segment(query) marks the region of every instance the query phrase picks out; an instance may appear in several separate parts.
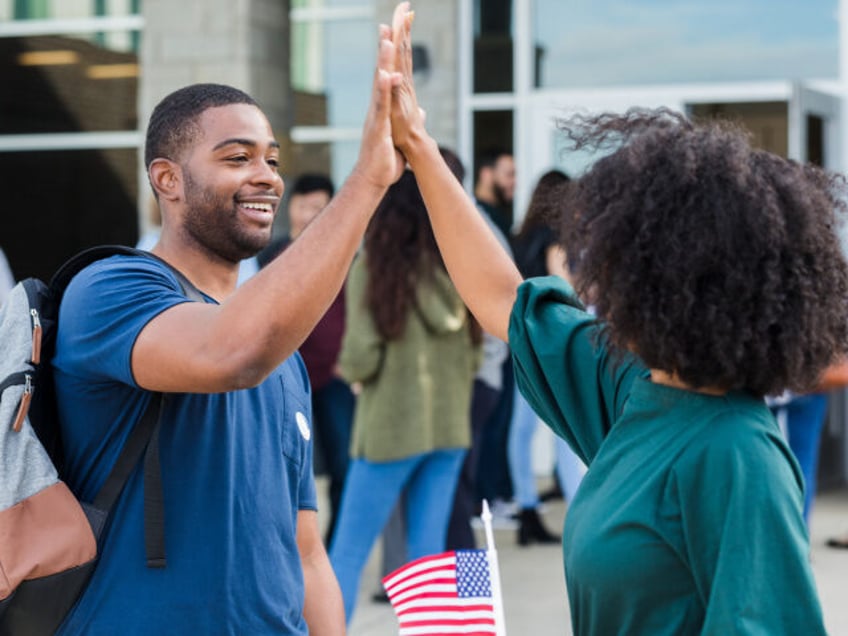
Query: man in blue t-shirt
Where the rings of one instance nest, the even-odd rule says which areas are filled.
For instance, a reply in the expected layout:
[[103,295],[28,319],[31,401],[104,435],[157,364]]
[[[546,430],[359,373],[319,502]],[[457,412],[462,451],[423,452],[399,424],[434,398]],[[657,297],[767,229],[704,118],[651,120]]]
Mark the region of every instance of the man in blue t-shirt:
[[159,439],[164,497],[166,568],[145,566],[143,469],[137,465],[115,507],[101,546],[101,560],[86,591],[61,628],[60,634],[112,635],[117,634],[342,634],[345,628],[341,597],[319,534],[312,469],[310,389],[303,363],[295,351],[337,294],[374,208],[405,165],[391,143],[388,113],[395,73],[390,72],[393,45],[384,39],[357,166],[334,199],[287,250],[244,285],[236,288],[239,262],[267,246],[284,185],[277,171],[280,149],[265,115],[248,95],[230,87],[211,84],[190,85],[167,96],[153,111],[147,131],[145,159],[149,180],[163,214],[162,235],[153,253],[181,272],[205,297],[205,302],[189,302],[170,267],[147,256],[116,256],[91,264],[72,281],[63,299],[54,365],[69,485],[85,501],[103,484],[129,434],[155,392],[169,393]]

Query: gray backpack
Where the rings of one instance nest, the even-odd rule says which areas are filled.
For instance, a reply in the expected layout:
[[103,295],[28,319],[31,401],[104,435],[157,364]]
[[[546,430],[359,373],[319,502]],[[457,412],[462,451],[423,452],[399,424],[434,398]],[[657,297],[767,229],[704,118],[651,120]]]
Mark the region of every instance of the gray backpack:
[[[100,259],[119,254],[157,258],[149,253],[121,246],[106,246],[89,249],[64,263],[48,285],[33,277],[20,282],[10,292],[0,310],[0,636],[40,636],[54,633],[83,591],[96,565],[99,539],[110,511],[129,477],[144,455],[145,537],[148,567],[164,567],[164,511],[158,455],[158,425],[167,398],[161,394],[153,394],[148,407],[136,424],[115,465],[93,502],[80,502],[62,480],[62,451],[51,366],[60,302],[69,281],[86,266]],[[172,268],[187,298],[203,301],[202,296],[182,274]]]

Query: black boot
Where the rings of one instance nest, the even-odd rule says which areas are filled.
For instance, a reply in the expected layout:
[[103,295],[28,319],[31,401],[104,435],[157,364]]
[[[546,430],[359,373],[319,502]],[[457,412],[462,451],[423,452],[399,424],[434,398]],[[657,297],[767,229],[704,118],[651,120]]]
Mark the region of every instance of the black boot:
[[560,537],[551,533],[545,528],[537,511],[535,508],[523,508],[520,513],[519,526],[517,533],[517,543],[522,546],[525,546],[535,542],[543,544],[560,543]]

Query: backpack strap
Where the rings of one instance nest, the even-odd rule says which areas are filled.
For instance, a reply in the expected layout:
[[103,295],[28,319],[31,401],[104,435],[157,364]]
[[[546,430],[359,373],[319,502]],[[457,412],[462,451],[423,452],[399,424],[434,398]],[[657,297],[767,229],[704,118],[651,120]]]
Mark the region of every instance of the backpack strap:
[[[111,511],[133,470],[144,453],[144,500],[145,548],[148,568],[162,568],[166,567],[164,528],[164,502],[159,451],[159,433],[162,418],[167,402],[167,394],[154,392],[141,418],[133,428],[115,464],[93,501],[94,507],[108,515]],[[163,259],[147,251],[119,245],[105,245],[87,249],[73,257],[63,264],[50,281],[50,287],[56,298],[57,307],[63,293],[74,276],[87,266],[101,259],[116,255],[137,256],[154,259],[165,265],[176,277],[182,292],[189,299],[198,302],[206,302],[203,294],[190,282],[186,276]]]
[[[148,568],[166,568],[164,524],[164,501],[161,472],[159,434],[161,427],[161,421],[168,399],[165,394],[160,394],[157,420],[146,449],[144,460],[144,479],[143,490],[144,494],[145,550]],[[155,402],[155,395],[151,402]]]
[[96,509],[108,515],[111,511],[132,472],[144,455],[144,501],[145,547],[148,568],[164,568],[166,564],[164,533],[164,503],[159,455],[159,434],[162,416],[166,407],[167,395],[154,392],[141,418],[134,427],[111,471],[92,502]]
[[86,249],[72,257],[62,265],[52,277],[50,283],[50,289],[56,296],[58,302],[71,280],[83,269],[96,261],[116,255],[137,256],[155,260],[166,266],[176,277],[180,285],[182,293],[192,301],[205,302],[203,294],[188,279],[185,275],[166,261],[151,252],[121,245],[103,245]]

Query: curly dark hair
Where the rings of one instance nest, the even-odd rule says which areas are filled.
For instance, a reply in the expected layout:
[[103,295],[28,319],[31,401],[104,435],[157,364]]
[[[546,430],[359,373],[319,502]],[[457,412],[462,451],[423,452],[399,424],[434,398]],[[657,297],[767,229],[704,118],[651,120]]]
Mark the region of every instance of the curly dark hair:
[[259,107],[257,102],[245,92],[230,86],[211,83],[201,83],[187,86],[172,92],[161,100],[153,110],[147,128],[145,144],[145,167],[149,167],[153,160],[160,157],[178,160],[183,150],[198,132],[197,119],[206,109],[234,104],[247,104]]
[[589,295],[605,325],[604,334],[615,351],[635,351],[649,367],[671,373],[693,388],[742,389],[760,395],[809,389],[829,363],[848,349],[848,270],[837,233],[837,224],[846,211],[844,178],[751,147],[749,136],[733,123],[714,121],[695,123],[672,111],[633,109],[622,115],[579,116],[559,123],[574,148],[614,149],[563,193],[561,237],[568,254],[575,256],[578,293]]
[[[378,207],[365,233],[364,244],[368,278],[365,295],[365,303],[374,321],[378,333],[388,341],[402,337],[410,310],[414,307],[417,287],[423,282],[431,280],[437,268],[445,269],[424,202],[414,175],[410,170],[405,170],[398,181],[390,187]],[[443,157],[457,178],[461,180],[462,166],[455,154],[445,148],[440,148]],[[479,344],[482,338],[480,326],[468,313],[472,342]]]

